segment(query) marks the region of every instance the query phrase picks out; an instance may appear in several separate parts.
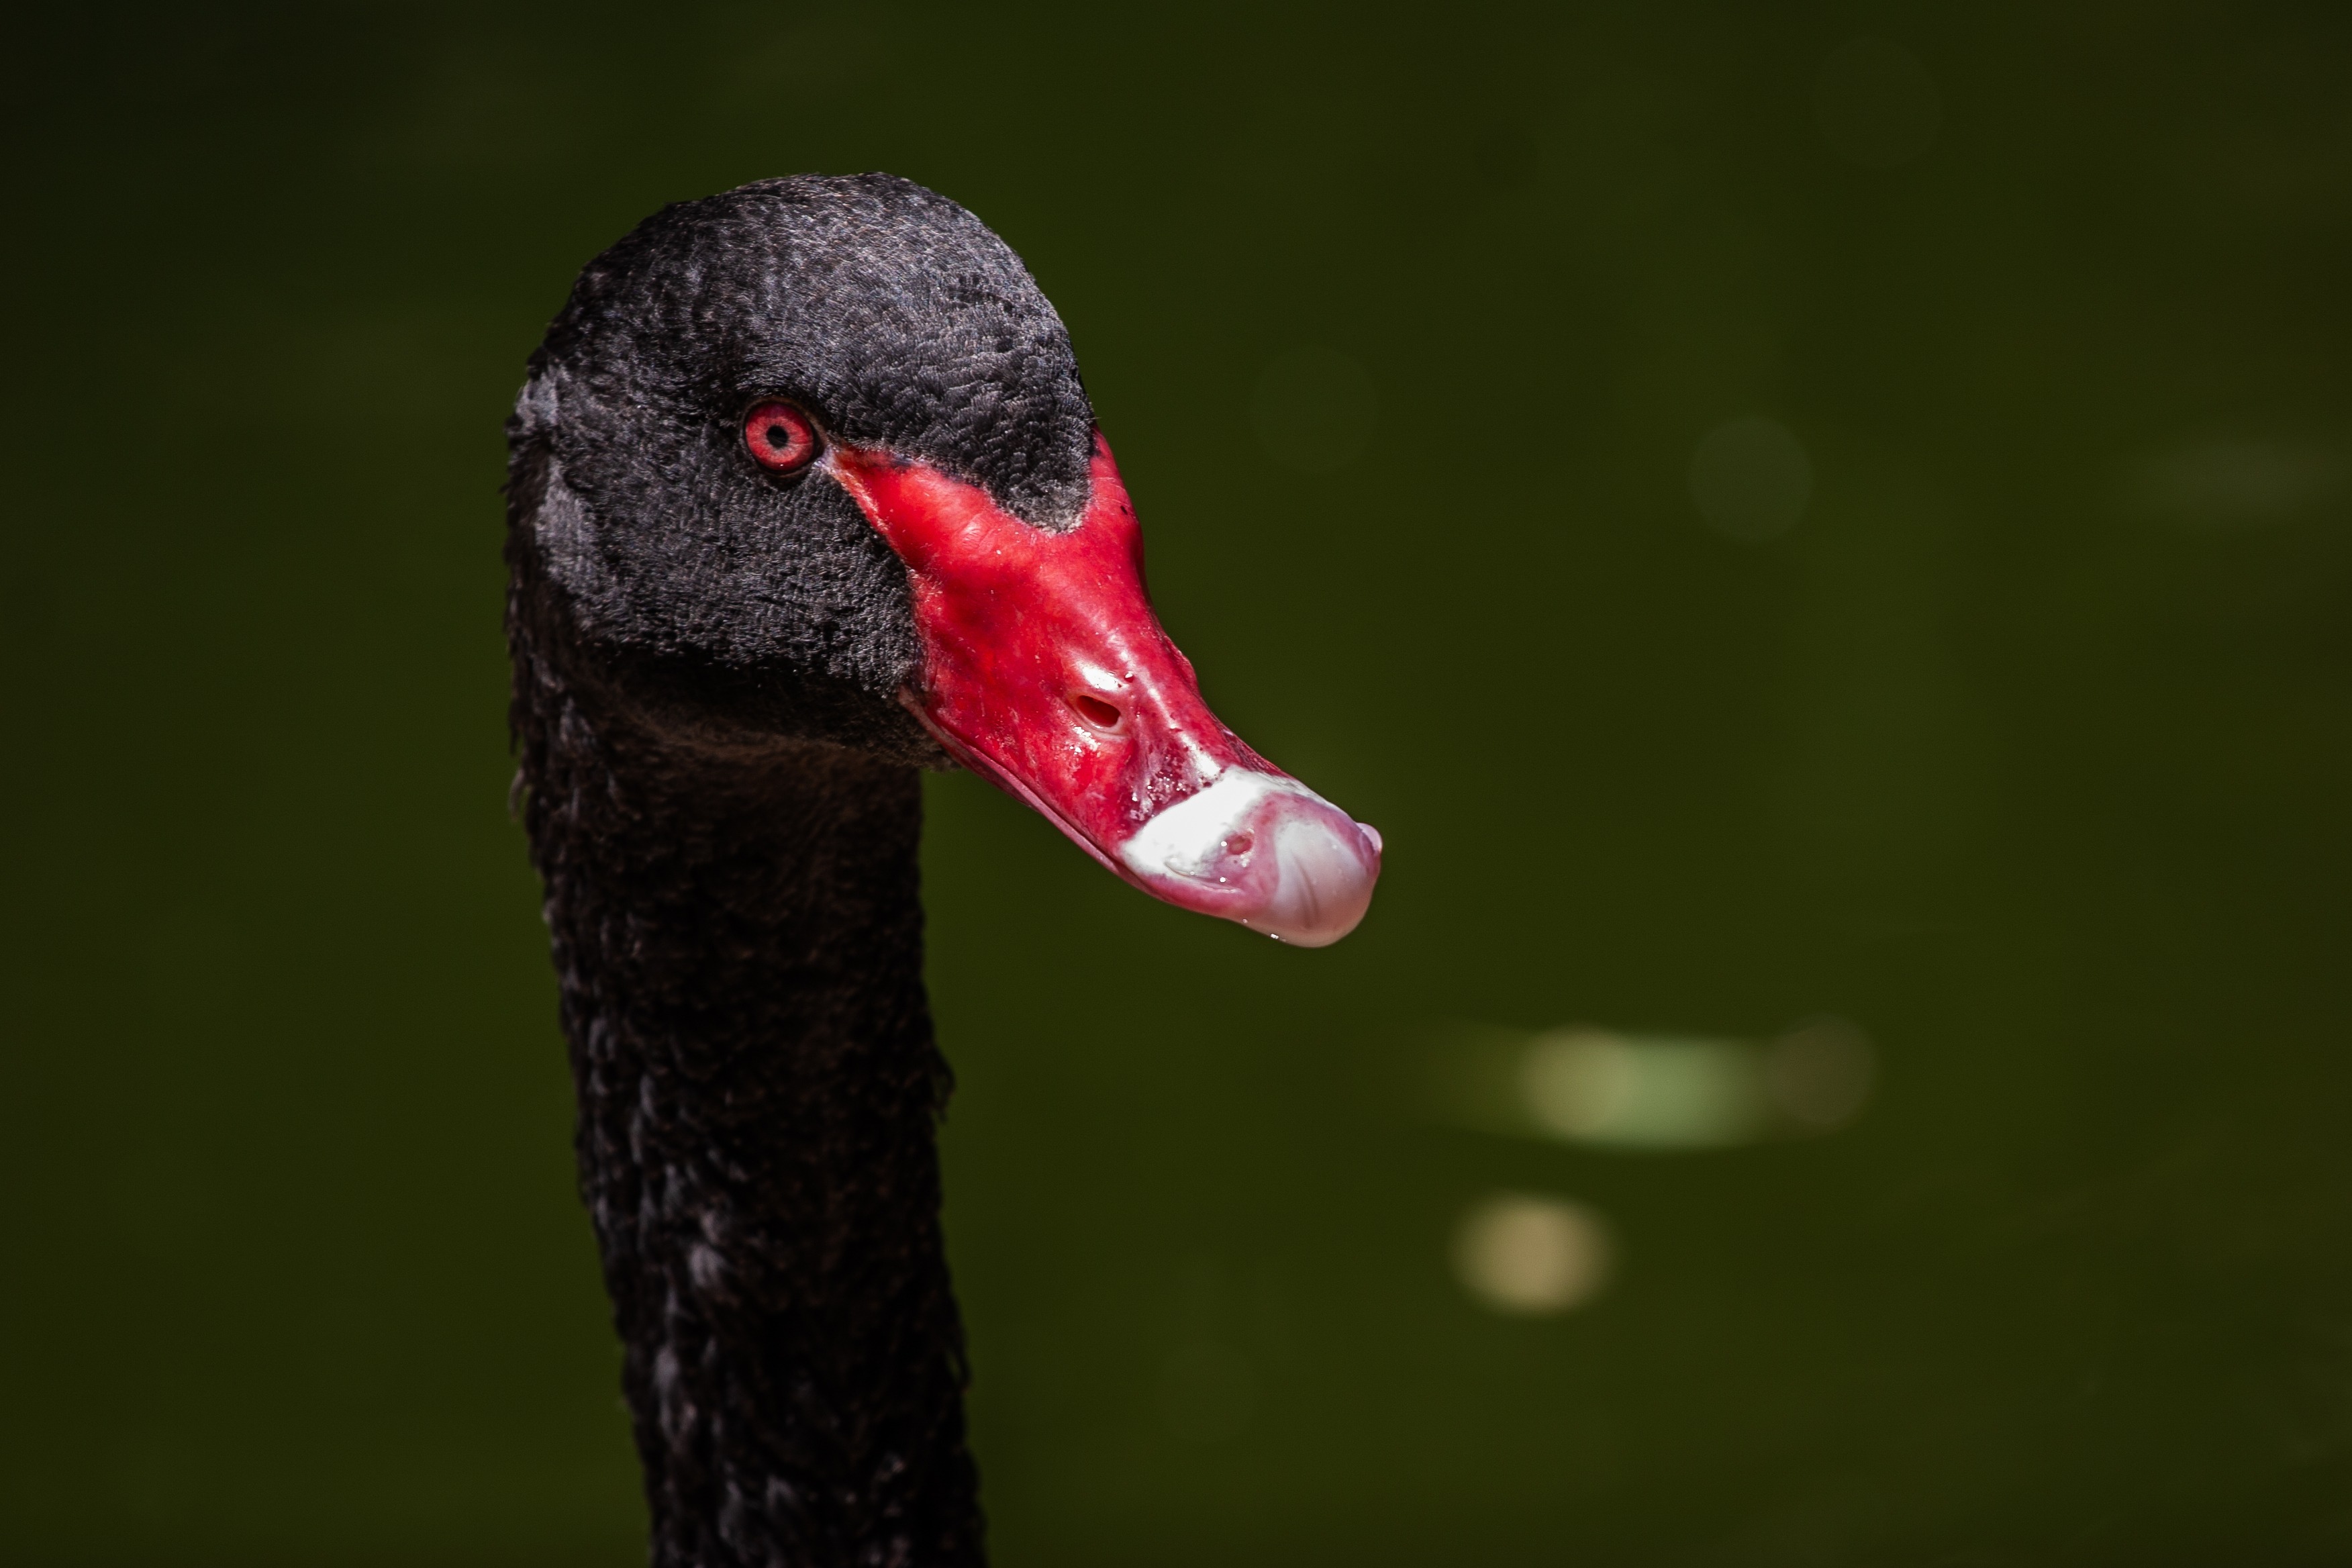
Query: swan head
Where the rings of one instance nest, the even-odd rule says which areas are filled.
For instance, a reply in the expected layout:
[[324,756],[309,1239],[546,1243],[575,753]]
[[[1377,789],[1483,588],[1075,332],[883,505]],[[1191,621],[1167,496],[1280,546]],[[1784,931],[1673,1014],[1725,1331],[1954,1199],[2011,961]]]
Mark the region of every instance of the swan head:
[[509,427],[517,616],[569,680],[588,683],[677,742],[733,750],[813,740],[924,763],[953,758],[1040,811],[1107,868],[1154,896],[1301,946],[1336,942],[1362,919],[1381,868],[1380,837],[1258,755],[1215,719],[1147,599],[1136,511],[1087,399],[1064,326],[1013,251],[962,207],[906,181],[875,174],[773,180],[664,209],[589,266],[535,357]]

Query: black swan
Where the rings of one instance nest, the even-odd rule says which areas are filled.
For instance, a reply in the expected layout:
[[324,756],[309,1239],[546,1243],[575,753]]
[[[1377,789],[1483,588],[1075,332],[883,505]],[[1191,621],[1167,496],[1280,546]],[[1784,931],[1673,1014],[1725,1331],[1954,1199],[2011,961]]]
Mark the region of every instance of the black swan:
[[578,1099],[577,1158],[616,1321],[658,1568],[973,1564],[984,1560],[974,1469],[963,1436],[964,1345],[942,1254],[935,1127],[949,1085],[921,985],[918,770],[962,763],[1039,810],[1111,871],[1157,897],[1305,946],[1338,941],[1361,919],[1380,868],[1379,837],[1260,759],[1213,718],[1144,597],[1138,523],[1056,315],[1010,247],[960,205],[899,178],[873,175],[775,179],[663,209],[588,266],[535,355],[509,429],[509,624],[521,810],[544,895]]

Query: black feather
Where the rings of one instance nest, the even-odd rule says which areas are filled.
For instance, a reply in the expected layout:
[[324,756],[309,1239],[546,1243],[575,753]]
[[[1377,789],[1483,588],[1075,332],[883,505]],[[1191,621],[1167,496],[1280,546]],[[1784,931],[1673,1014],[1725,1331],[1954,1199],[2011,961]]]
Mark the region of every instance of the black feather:
[[524,820],[545,893],[579,1101],[578,1159],[621,1337],[658,1568],[976,1564],[983,1559],[974,1468],[963,1438],[964,1344],[942,1253],[935,1127],[950,1086],[921,988],[918,766],[944,761],[895,698],[920,663],[904,569],[829,477],[772,475],[742,450],[741,416],[766,395],[800,401],[832,437],[893,448],[976,481],[1038,527],[1066,527],[1084,509],[1092,415],[1061,323],[1013,252],[961,206],[902,180],[873,175],[780,179],[663,210],[588,267],[537,354],[510,427],[509,626]]

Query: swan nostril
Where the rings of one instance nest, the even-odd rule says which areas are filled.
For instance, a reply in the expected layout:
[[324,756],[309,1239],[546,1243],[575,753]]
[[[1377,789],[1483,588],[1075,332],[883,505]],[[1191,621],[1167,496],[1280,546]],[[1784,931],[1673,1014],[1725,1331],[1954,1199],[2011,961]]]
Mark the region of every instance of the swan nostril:
[[1118,706],[1098,697],[1085,693],[1074,693],[1068,699],[1070,706],[1087,722],[1104,730],[1117,730],[1122,722],[1124,715]]
[[1237,858],[1247,856],[1255,845],[1255,838],[1251,833],[1244,831],[1233,834],[1224,840],[1223,847],[1229,856]]

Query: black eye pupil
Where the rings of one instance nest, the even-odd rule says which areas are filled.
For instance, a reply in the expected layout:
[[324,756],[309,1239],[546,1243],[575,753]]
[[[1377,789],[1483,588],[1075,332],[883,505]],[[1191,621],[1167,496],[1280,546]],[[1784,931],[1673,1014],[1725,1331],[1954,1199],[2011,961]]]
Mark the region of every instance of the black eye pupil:
[[781,422],[770,424],[765,430],[765,437],[771,447],[781,449],[789,447],[793,445],[793,436],[790,426]]

